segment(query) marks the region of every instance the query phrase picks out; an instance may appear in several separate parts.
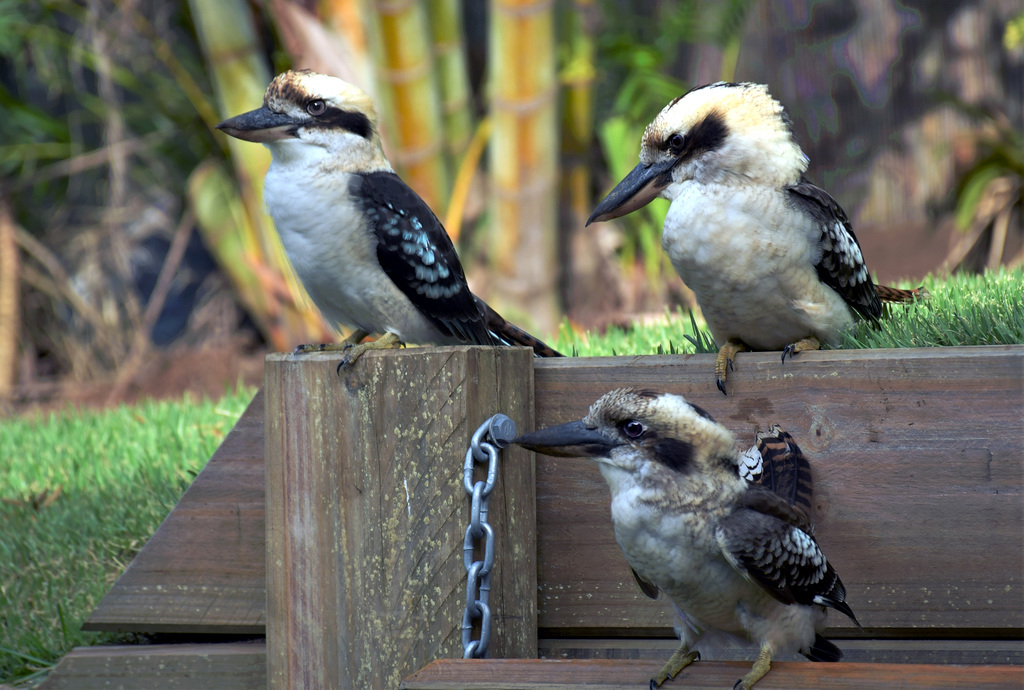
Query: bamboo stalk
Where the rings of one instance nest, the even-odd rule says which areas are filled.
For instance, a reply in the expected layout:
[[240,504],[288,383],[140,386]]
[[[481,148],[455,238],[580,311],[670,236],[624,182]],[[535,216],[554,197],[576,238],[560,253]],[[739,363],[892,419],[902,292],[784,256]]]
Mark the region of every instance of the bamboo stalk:
[[9,207],[5,200],[0,197],[0,405],[11,396],[14,387],[19,335],[21,331],[20,324],[19,294],[20,290],[20,258],[15,236],[14,221]]
[[376,93],[372,61],[367,42],[366,30],[359,14],[359,0],[321,0],[316,15],[306,6],[293,0],[269,0],[269,7],[273,15],[280,41],[292,59],[294,69],[309,68],[321,73],[333,75],[360,87],[376,100]]
[[527,315],[543,331],[553,331],[557,320],[556,282],[558,273],[557,247],[558,139],[553,2],[549,0],[492,0],[490,16],[490,50],[493,132],[490,165],[492,180],[492,255],[490,259],[497,292],[515,304],[520,313],[510,312],[512,319]]
[[570,6],[563,9],[560,17],[563,30],[561,41],[566,57],[561,69],[562,95],[561,139],[562,159],[566,168],[561,175],[561,208],[566,232],[565,269],[568,273],[563,299],[567,309],[573,314],[573,307],[585,307],[590,304],[607,306],[608,300],[603,298],[614,286],[601,269],[600,243],[594,241],[594,229],[584,227],[593,203],[590,155],[594,145],[594,96],[593,92],[595,43],[587,28],[587,14],[595,11],[594,0],[575,0]]
[[462,222],[472,183],[491,132],[491,121],[486,116],[479,124],[458,167],[444,222],[445,227],[453,242],[458,243],[461,233]]
[[430,40],[430,31],[424,6],[414,0],[375,0],[368,6],[371,41],[377,67],[379,90],[378,107],[391,138],[394,154],[392,162],[406,181],[435,211],[439,211],[449,192],[449,172],[444,156],[441,110]]
[[[296,344],[320,337],[324,332],[322,319],[308,300],[299,296],[303,292],[290,267],[271,219],[264,211],[262,200],[263,179],[271,161],[268,149],[227,137],[244,210],[244,216],[236,218],[233,225],[221,225],[217,230],[237,235],[233,242],[212,236],[213,229],[203,224],[204,214],[197,210],[200,227],[210,246],[240,246],[238,253],[215,253],[255,320],[277,350],[289,349]],[[219,114],[225,117],[254,108],[260,103],[270,77],[259,46],[251,11],[245,0],[189,0],[200,43],[209,66],[216,92]],[[295,298],[282,304],[273,294],[265,290],[259,277],[242,258],[247,257],[283,276]],[[191,181],[190,188],[194,205],[202,188]],[[296,312],[294,304],[309,306]]]
[[465,54],[459,0],[427,0],[426,5],[429,19],[441,104],[445,149],[450,161],[459,161],[469,144],[474,127],[474,117],[471,109],[469,77]]

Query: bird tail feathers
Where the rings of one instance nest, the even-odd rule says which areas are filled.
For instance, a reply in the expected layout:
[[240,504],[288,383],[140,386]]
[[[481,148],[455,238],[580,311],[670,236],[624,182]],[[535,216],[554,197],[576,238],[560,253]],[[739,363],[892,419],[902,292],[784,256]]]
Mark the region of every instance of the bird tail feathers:
[[536,356],[543,357],[559,357],[564,356],[545,343],[524,330],[507,321],[491,307],[481,300],[479,301],[485,315],[487,328],[492,336],[498,343],[510,346],[517,345],[532,348]]
[[817,633],[814,642],[808,650],[801,653],[811,661],[820,662],[839,662],[843,657],[843,652],[834,644]]
[[922,286],[915,289],[902,289],[876,284],[875,289],[876,294],[881,301],[887,303],[899,303],[904,304],[911,303],[917,300],[929,299],[932,295]]

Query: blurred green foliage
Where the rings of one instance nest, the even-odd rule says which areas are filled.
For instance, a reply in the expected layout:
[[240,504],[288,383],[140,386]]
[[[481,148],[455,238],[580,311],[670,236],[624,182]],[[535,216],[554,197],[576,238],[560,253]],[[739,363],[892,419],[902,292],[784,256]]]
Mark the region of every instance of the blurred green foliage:
[[[1000,177],[1010,177],[1016,180],[1019,190],[1021,181],[1024,180],[1024,134],[998,119],[982,115],[987,119],[992,119],[994,131],[991,135],[983,135],[978,138],[979,157],[961,179],[957,188],[955,216],[957,225],[961,230],[968,229],[978,215],[979,206],[990,184]],[[1019,194],[1016,203],[1020,203]]]
[[[131,166],[129,183],[164,187],[177,195],[183,195],[186,177],[196,163],[217,147],[199,112],[206,104],[189,100],[210,91],[184,4],[153,2],[122,4],[118,11],[99,2],[86,6],[70,0],[44,0],[30,3],[0,0],[0,101],[6,114],[0,121],[0,179],[31,190],[28,200],[14,200],[22,222],[30,232],[44,226],[36,216],[66,210],[66,204],[103,204],[108,191],[103,183],[110,172],[102,165],[71,166],[61,174],[39,175],[46,163],[67,160],[111,145],[107,138],[111,131],[123,130],[124,140],[146,143],[132,153],[142,158],[144,164]],[[199,85],[187,94],[180,81],[185,76]],[[108,78],[113,91],[107,93],[101,82]]]
[[[715,4],[694,0],[656,3],[652,13],[638,12],[632,3],[604,0],[601,5],[606,22],[597,39],[598,69],[607,77],[598,81],[598,138],[613,182],[622,179],[638,162],[639,144],[646,126],[670,101],[686,92],[692,86],[670,76],[685,47],[709,43],[722,50],[721,79],[732,79],[749,0],[729,0]],[[668,202],[660,200],[617,220],[626,230],[620,259],[628,267],[639,258],[643,262],[645,277],[653,284],[664,284],[660,277],[672,274],[671,263],[660,248],[661,231],[668,208]],[[604,93],[611,87],[604,84],[618,85],[615,93]]]

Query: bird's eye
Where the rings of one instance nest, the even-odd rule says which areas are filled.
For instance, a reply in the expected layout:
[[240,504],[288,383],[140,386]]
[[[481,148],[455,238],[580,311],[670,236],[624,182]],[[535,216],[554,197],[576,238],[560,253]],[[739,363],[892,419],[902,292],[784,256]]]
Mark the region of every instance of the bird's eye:
[[678,153],[682,150],[684,142],[684,137],[678,133],[671,136],[668,140],[668,145],[670,150],[674,153]]
[[643,435],[646,430],[645,426],[641,422],[634,420],[630,420],[622,423],[620,427],[623,433],[628,437],[632,439],[636,439]]
[[315,117],[324,113],[326,109],[326,105],[324,101],[319,99],[311,101],[306,105],[306,109],[309,114]]

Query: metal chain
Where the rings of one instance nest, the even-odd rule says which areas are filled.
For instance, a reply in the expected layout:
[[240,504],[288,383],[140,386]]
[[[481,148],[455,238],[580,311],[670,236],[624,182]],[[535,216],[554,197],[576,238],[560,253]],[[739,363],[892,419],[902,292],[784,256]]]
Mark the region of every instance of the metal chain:
[[[481,425],[474,434],[464,462],[464,488],[471,497],[471,518],[464,537],[464,563],[467,573],[466,605],[462,625],[463,658],[487,658],[491,629],[491,611],[489,607],[490,579],[495,557],[495,537],[493,529],[487,521],[489,497],[494,488],[498,469],[499,449],[506,447],[516,436],[516,424],[504,414],[496,414]],[[488,462],[486,481],[473,482],[474,462]],[[479,545],[479,539],[483,540],[484,560],[474,560],[474,551]],[[480,620],[480,639],[471,641],[474,620]]]

